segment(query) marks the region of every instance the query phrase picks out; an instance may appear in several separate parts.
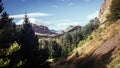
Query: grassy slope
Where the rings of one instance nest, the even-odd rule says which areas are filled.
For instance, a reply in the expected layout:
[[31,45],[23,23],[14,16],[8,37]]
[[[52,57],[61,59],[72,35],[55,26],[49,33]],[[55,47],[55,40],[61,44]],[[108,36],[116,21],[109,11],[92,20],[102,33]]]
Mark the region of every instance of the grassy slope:
[[[70,56],[69,55],[65,61],[65,63],[73,63],[77,64],[81,63],[79,64],[83,63],[85,64],[91,60],[93,60],[94,64],[96,63],[95,67],[96,65],[96,68],[102,68],[106,67],[111,68],[117,67],[116,68],[120,66],[120,64],[119,66],[120,60],[118,60],[120,57],[120,44],[119,46],[120,42],[120,20],[115,23],[109,26],[110,27],[106,26],[102,27],[104,25],[106,25],[106,23],[105,23],[98,28],[97,30],[92,33],[92,36],[94,33],[93,40],[85,42],[85,44],[73,51],[73,52]],[[99,66],[97,66],[98,63]],[[77,56],[75,55],[78,54]],[[94,56],[94,60],[93,58]],[[99,62],[100,60],[100,64]]]

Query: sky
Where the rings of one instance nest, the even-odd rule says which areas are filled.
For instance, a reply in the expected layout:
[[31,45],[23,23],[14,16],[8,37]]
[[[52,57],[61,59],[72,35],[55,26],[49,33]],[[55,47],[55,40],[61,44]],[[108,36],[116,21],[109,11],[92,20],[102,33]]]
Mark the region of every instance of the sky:
[[24,15],[26,11],[27,13],[27,14],[30,20],[30,22],[35,24],[48,26],[50,30],[51,29],[58,30],[63,30],[67,28],[67,27],[71,25],[76,26],[74,25],[79,25],[83,26],[88,23],[90,19],[92,19],[97,16],[98,16],[99,10],[101,6],[101,5],[103,2],[103,0],[3,0],[3,5],[5,9],[5,10],[10,16],[10,17],[14,18],[14,22],[16,22],[16,24],[21,24],[23,21]]

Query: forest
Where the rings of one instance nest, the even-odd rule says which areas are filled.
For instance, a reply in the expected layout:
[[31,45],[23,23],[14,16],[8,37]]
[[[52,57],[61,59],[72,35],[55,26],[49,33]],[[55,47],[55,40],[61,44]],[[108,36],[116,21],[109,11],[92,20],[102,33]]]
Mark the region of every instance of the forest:
[[[79,41],[81,41],[87,38],[89,34],[99,26],[99,22],[97,18],[90,20],[89,24],[88,24],[85,26],[81,26],[81,28],[69,33],[65,33],[65,34],[59,37],[55,38],[38,38],[35,34],[34,29],[33,29],[31,24],[27,15],[27,12],[25,15],[23,24],[22,28],[17,28],[17,26],[14,21],[13,23],[13,18],[10,18],[9,15],[4,9],[2,1],[0,1],[0,11],[1,15],[0,24],[0,67],[5,68],[22,68],[34,68],[32,67],[39,68],[49,68],[50,66],[50,62],[46,61],[47,60],[51,58],[58,59],[56,58],[63,57],[67,57],[72,50],[73,50],[79,46],[83,45],[82,44],[78,45],[79,43]],[[92,37],[89,38],[92,39]]]
[[[49,38],[38,37],[35,33],[34,29],[32,28],[32,24],[29,20],[27,13],[25,13],[24,17],[24,21],[21,28],[18,28],[15,22],[13,22],[13,18],[10,18],[8,13],[4,10],[4,6],[3,5],[2,0],[0,0],[0,68],[50,68],[51,66],[51,64],[53,64],[59,61],[59,58],[66,58],[75,50],[79,47],[80,47],[88,41],[92,40],[93,38],[91,35],[92,32],[97,30],[98,28],[101,24],[99,21],[99,19],[97,17],[93,19],[92,19],[84,26],[80,26],[82,27],[78,29],[71,32],[68,32],[60,36],[54,38],[48,37]],[[111,17],[114,22],[120,18],[119,16],[120,14],[118,16],[114,16],[116,15],[116,13],[113,12],[115,11],[117,10],[112,8],[113,7],[119,4],[113,4],[111,8],[111,12],[112,10],[113,13],[107,16],[108,20],[111,21]],[[48,61],[49,59],[53,59],[54,61],[52,62]]]

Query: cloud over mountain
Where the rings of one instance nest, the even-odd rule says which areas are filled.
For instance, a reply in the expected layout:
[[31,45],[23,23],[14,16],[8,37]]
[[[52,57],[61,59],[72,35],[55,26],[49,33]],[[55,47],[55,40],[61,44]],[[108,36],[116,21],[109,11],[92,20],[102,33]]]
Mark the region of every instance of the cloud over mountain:
[[[29,18],[30,23],[40,25],[48,26],[53,25],[49,22],[45,21],[34,18]],[[15,24],[20,25],[24,23],[24,19],[22,19]]]
[[[52,16],[52,14],[42,13],[27,13],[28,16],[31,17],[39,17],[48,16]],[[9,17],[14,18],[24,18],[24,16],[25,14],[15,14],[17,15],[12,15]]]

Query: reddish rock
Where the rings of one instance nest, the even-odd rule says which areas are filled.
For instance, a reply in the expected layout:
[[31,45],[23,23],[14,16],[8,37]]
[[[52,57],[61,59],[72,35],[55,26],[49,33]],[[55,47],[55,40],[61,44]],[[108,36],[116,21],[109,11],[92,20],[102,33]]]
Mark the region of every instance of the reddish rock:
[[105,22],[106,20],[107,15],[110,13],[110,7],[112,0],[104,0],[104,2],[101,7],[100,10],[99,15],[99,19],[101,23]]
[[51,33],[50,32],[49,28],[45,26],[40,25],[32,24],[32,26],[36,33],[47,34]]

